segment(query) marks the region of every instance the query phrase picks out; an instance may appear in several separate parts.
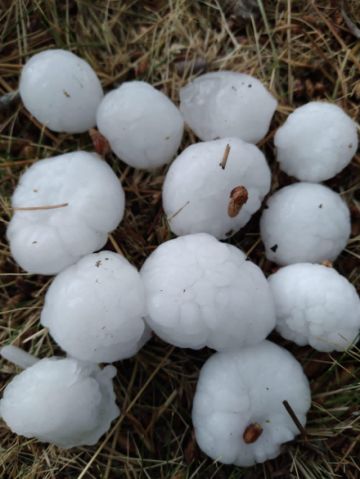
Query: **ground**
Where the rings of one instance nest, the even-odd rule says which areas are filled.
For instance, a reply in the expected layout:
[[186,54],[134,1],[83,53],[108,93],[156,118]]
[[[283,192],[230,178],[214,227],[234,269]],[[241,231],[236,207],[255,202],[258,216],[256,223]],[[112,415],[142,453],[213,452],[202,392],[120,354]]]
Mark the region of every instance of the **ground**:
[[[360,107],[360,47],[353,28],[345,23],[339,0],[258,0],[258,6],[246,20],[240,16],[237,1],[155,0],[151,1],[71,0],[60,2],[41,0],[0,0],[0,94],[16,91],[21,67],[29,56],[48,48],[66,48],[85,58],[97,72],[106,91],[126,80],[139,79],[150,82],[177,102],[180,87],[199,72],[226,69],[253,74],[262,80],[280,102],[268,135],[260,145],[267,156],[273,173],[272,190],[292,182],[275,164],[273,150],[273,134],[295,107],[313,99],[326,99],[342,106],[351,117],[358,120]],[[199,371],[210,350],[195,351],[176,349],[154,337],[135,358],[117,364],[116,391],[122,414],[109,433],[96,446],[65,450],[16,436],[0,423],[0,478],[93,478],[212,479],[259,478],[354,479],[360,477],[359,453],[360,351],[356,347],[344,354],[324,354],[286,342],[274,334],[271,339],[288,348],[301,362],[310,380],[313,399],[305,434],[283,447],[283,454],[274,460],[250,469],[242,469],[213,462],[198,450],[194,441],[190,416],[192,400]],[[1,102],[0,121],[0,184],[1,204],[0,299],[1,305],[0,342],[17,344],[40,358],[61,352],[38,324],[44,293],[52,278],[26,274],[12,261],[5,235],[6,226],[11,216],[10,198],[23,169],[38,159],[74,150],[92,148],[90,136],[57,134],[43,129],[16,98],[6,109]],[[152,173],[135,171],[110,155],[106,158],[123,182],[127,198],[126,216],[120,227],[110,236],[107,248],[121,252],[139,267],[148,254],[170,235],[161,207],[161,186],[166,168]],[[352,212],[352,236],[346,249],[334,264],[355,286],[360,287],[360,192],[360,155],[342,173],[327,183],[345,198]],[[259,235],[259,214],[230,241],[243,249],[268,275],[276,266],[266,261]],[[17,371],[14,366],[1,361],[0,379],[2,389]],[[345,2],[348,17],[356,19],[357,0]],[[187,129],[182,147],[197,140]]]

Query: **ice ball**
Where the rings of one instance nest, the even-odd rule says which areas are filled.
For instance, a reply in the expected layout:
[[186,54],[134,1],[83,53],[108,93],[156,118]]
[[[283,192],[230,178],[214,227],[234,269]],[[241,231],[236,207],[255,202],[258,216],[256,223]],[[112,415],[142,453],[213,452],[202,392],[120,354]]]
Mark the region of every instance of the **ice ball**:
[[[192,233],[205,232],[211,234],[220,239],[228,238],[234,234],[249,221],[253,213],[259,209],[263,199],[270,189],[271,174],[264,155],[256,146],[236,138],[226,138],[218,140],[193,144],[184,150],[171,165],[165,178],[163,186],[163,207],[169,223],[170,229],[178,236]],[[236,204],[236,195],[239,191],[245,193],[245,197],[239,196],[240,202]]]
[[137,168],[152,169],[168,163],[174,157],[182,139],[184,124],[182,116],[177,108],[166,95],[156,89],[146,82],[136,81],[124,82],[120,87],[106,94],[97,111],[97,125],[100,132],[109,142],[112,150],[123,161],[133,167]]
[[19,89],[20,95],[25,106],[36,119],[50,129],[57,132],[78,133],[84,132],[96,124],[96,112],[99,104],[103,97],[103,91],[99,80],[95,72],[87,62],[71,52],[59,49],[42,51],[31,57],[26,63],[21,73]]
[[200,76],[180,90],[180,108],[186,122],[200,139],[206,141],[227,137],[235,137],[251,143],[257,143],[265,136],[269,128],[271,120],[277,106],[277,101],[268,91],[258,79],[246,74],[228,71],[206,73]]
[[264,243],[267,258],[281,265],[304,262],[320,262],[326,260],[334,260],[346,246],[351,230],[349,209],[341,196],[329,188],[322,185],[310,183],[296,183],[279,190],[268,199],[260,221],[261,236]]
[[275,316],[273,300],[268,284],[261,270],[253,263],[247,260],[243,252],[234,246],[222,243],[210,235],[201,233],[179,237],[161,244],[146,260],[141,270],[141,274],[145,287],[148,314],[147,321],[156,334],[168,343],[181,347],[199,349],[205,346],[219,350],[228,350],[258,343],[268,335],[275,325]]
[[124,193],[120,182],[108,164],[95,154],[82,151],[78,151],[38,161],[31,166],[21,177],[12,198],[12,202],[15,212],[8,226],[7,233],[12,255],[18,264],[25,270],[31,273],[54,275],[77,261],[84,255],[102,248],[107,241],[108,233],[116,228],[123,217],[125,200]]
[[145,313],[145,299],[144,288],[138,271],[123,257],[116,253],[108,251],[88,255],[56,276],[46,294],[44,307],[41,314],[41,323],[49,329],[50,334],[61,348],[75,358],[92,362],[112,362],[132,356],[137,353],[150,336],[149,330],[144,321]]
[[358,145],[357,129],[356,124],[340,107],[330,103],[314,101],[300,107],[290,114],[283,126],[277,130],[274,141],[277,153],[277,159],[282,170],[300,180],[314,182],[321,182],[333,177],[348,165],[356,152]]
[[268,341],[264,341],[260,344],[237,351],[216,353],[207,360],[201,370],[194,398],[192,415],[196,439],[201,449],[214,460],[227,464],[233,464],[245,467],[264,462],[279,455],[282,444],[292,440],[300,432],[283,405],[285,400],[292,409],[301,425],[305,425],[307,412],[310,406],[311,398],[309,384],[301,366],[288,351]]
[[284,338],[291,340],[301,346],[309,344],[314,348],[320,351],[344,351],[353,343],[359,333],[360,327],[360,300],[355,288],[346,278],[342,276],[333,268],[317,264],[304,263],[290,265],[282,268],[268,278],[275,302],[277,321],[277,329]]
[[111,423],[120,413],[115,401],[112,379],[116,373],[115,367],[111,366],[101,369],[96,365],[90,365],[71,358],[63,359],[52,358],[40,360],[20,373],[6,386],[0,405],[0,413],[3,419],[12,431],[28,438],[34,437],[43,442],[50,442],[60,447],[67,448],[84,445],[94,445],[109,428]]

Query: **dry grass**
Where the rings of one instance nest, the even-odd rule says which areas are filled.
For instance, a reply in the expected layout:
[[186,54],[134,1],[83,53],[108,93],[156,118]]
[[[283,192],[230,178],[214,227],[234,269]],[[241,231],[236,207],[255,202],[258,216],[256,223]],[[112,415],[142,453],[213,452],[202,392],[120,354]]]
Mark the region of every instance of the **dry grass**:
[[[56,2],[52,0],[0,0],[0,94],[16,90],[21,66],[30,55],[50,47],[66,48],[82,56],[92,64],[107,90],[125,80],[137,78],[149,81],[177,101],[179,88],[201,68],[205,70],[231,69],[251,73],[260,78],[279,99],[280,105],[267,139],[262,144],[273,170],[273,189],[289,183],[290,179],[280,172],[273,159],[272,137],[276,128],[294,107],[314,98],[328,99],[339,104],[354,118],[359,118],[360,79],[360,46],[343,21],[337,0],[258,0],[261,14],[246,21],[222,10],[222,1],[161,0],[147,1],[84,0]],[[359,453],[360,423],[360,350],[356,349],[344,354],[322,354],[307,348],[299,348],[274,336],[275,341],[288,347],[302,363],[311,381],[313,400],[307,427],[307,438],[300,438],[284,447],[284,453],[277,459],[247,470],[214,463],[200,452],[194,444],[190,415],[192,399],[199,369],[211,352],[176,349],[155,338],[133,359],[117,364],[116,392],[123,414],[108,435],[95,446],[67,451],[14,436],[2,422],[0,426],[0,474],[2,478],[127,478],[179,479],[202,478],[213,479],[258,478],[354,479],[360,477]],[[92,149],[88,134],[76,136],[54,134],[44,129],[28,114],[20,103],[14,102],[7,111],[0,112],[0,145],[1,231],[0,258],[1,344],[12,342],[41,357],[60,352],[38,323],[40,309],[50,278],[24,274],[11,259],[4,232],[10,217],[10,196],[24,167],[37,159],[77,149]],[[130,169],[110,155],[108,160],[122,181],[127,195],[127,211],[122,225],[111,236],[107,248],[119,250],[138,266],[159,243],[170,237],[161,208],[161,187],[164,170],[151,174]],[[360,164],[358,155],[346,170],[328,183],[346,199],[352,211],[353,233],[348,246],[335,266],[359,288],[360,282],[360,217],[359,204]],[[266,261],[258,236],[258,216],[231,241],[250,253],[251,258],[268,273],[275,266]],[[0,371],[2,388],[12,378],[16,368],[2,361]],[[186,133],[183,146],[196,141],[191,132]]]

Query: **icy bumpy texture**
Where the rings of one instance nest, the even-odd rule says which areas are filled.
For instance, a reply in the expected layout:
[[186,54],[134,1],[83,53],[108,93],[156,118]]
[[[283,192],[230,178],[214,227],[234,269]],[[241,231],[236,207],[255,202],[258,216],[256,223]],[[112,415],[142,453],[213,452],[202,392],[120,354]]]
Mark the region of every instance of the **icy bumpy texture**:
[[320,351],[342,351],[348,348],[358,335],[360,327],[360,301],[356,291],[352,284],[332,268],[313,264],[305,263],[301,264],[291,265],[281,269],[269,278],[269,283],[274,296],[277,318],[277,328],[281,335],[287,339],[291,340],[302,346],[308,344]]
[[52,358],[39,361],[16,376],[5,389],[3,398],[0,402],[0,414],[11,430],[17,434],[30,438],[34,437],[43,442],[49,442],[64,448],[95,444],[104,433],[109,429],[111,421],[121,413],[115,403],[115,395],[113,390],[112,379],[116,373],[115,367],[108,366],[102,370],[97,366],[90,365],[71,359],[60,359]]
[[[298,434],[298,430],[283,405],[283,401],[287,400],[302,425],[305,425],[307,412],[311,401],[309,385],[300,365],[291,354],[284,349],[268,341],[264,341],[260,344],[240,351],[215,354],[206,362],[201,371],[194,399],[192,416],[197,441],[201,449],[212,458],[226,464],[233,464],[241,466],[250,466],[276,457],[280,452],[281,444],[291,440]],[[257,422],[263,430],[259,438],[254,442],[249,444],[244,441],[243,437],[246,427]]]
[[300,180],[318,182],[326,180],[334,176],[347,166],[356,152],[358,143],[356,124],[342,109],[335,105],[323,102],[311,102],[293,111],[282,127],[278,129],[274,139],[277,150],[277,158],[282,170]]
[[261,236],[265,246],[267,258],[281,265],[303,262],[320,262],[324,260],[334,260],[346,246],[350,233],[350,214],[346,204],[337,193],[322,185],[307,183],[297,183],[281,189],[271,196],[263,213],[260,223]]
[[227,137],[235,137],[251,143],[256,143],[264,137],[268,131],[271,119],[277,107],[277,101],[265,88],[260,81],[251,76],[235,72],[224,71],[205,74],[199,77],[180,90],[180,109],[184,116],[186,122],[201,140],[207,141]]
[[183,119],[179,111],[169,98],[146,82],[133,81],[124,83],[119,87],[106,95],[100,105],[97,114],[97,123],[99,131],[107,138],[114,153],[125,162],[133,167],[149,169],[158,167],[170,161],[176,153],[182,139],[184,124]]
[[75,152],[39,161],[29,168],[22,176],[12,198],[12,207],[36,207],[61,206],[52,209],[16,211],[8,227],[7,235],[13,257],[22,268],[31,273],[48,274],[55,274],[74,263],[82,256],[102,248],[106,242],[108,233],[117,227],[123,216],[125,199],[121,184],[111,169],[98,155],[85,152]]
[[19,89],[22,100],[25,106],[34,117],[50,129],[57,132],[80,133],[85,131],[94,126],[96,122],[96,110],[103,96],[103,91],[100,83],[94,71],[87,62],[70,52],[62,50],[48,50],[35,55],[27,62],[22,71]]
[[[235,233],[249,221],[253,213],[258,210],[264,197],[270,189],[271,177],[270,171],[263,154],[256,146],[234,138],[229,138],[209,142],[199,143],[190,146],[180,154],[170,167],[165,179],[163,187],[163,206],[168,219],[171,230],[178,236],[191,233],[205,232],[211,234],[220,239],[228,238]],[[244,186],[248,193],[248,200],[234,217],[230,217],[228,213],[228,207],[232,190],[238,186]],[[227,144],[231,148],[226,165],[224,169],[220,166]]]
[[245,255],[237,248],[220,242],[208,234],[196,234],[181,237],[164,243],[157,248],[146,261],[141,271],[145,287],[150,326],[164,340],[177,346],[198,349],[207,346],[219,350],[227,350],[258,343],[264,339],[274,327],[275,323],[274,305],[270,289],[262,272],[258,267],[246,259]]
[[46,294],[44,308],[41,315],[41,323],[48,328],[51,335],[58,344],[70,355],[79,359],[95,362],[112,362],[132,356],[138,351],[150,336],[149,331],[144,322],[145,310],[145,299],[144,288],[138,271],[124,258],[120,255],[109,251],[103,251],[83,257],[78,263],[68,268],[56,277]]

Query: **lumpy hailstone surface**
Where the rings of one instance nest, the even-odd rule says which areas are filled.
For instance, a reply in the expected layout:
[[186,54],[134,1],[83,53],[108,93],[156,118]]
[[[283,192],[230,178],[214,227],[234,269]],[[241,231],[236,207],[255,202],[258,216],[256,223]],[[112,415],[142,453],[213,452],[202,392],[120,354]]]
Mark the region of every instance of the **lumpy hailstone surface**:
[[174,157],[182,139],[184,124],[182,116],[177,108],[168,97],[147,83],[139,81],[124,82],[120,87],[108,93],[101,102],[97,114],[97,125],[100,132],[107,138],[114,153],[122,160],[131,166],[138,168],[152,169],[161,166],[170,161]]
[[39,161],[32,165],[21,177],[12,198],[12,207],[42,207],[68,205],[51,209],[15,211],[8,227],[7,235],[13,257],[22,268],[30,273],[55,274],[77,261],[80,257],[102,248],[106,242],[108,233],[117,227],[123,216],[125,199],[121,184],[112,170],[97,154],[78,151]]
[[177,346],[198,349],[206,346],[219,350],[227,350],[258,343],[268,335],[275,325],[274,305],[269,286],[261,270],[246,258],[242,251],[233,246],[219,242],[212,236],[205,234],[195,234],[181,237],[164,243],[157,248],[145,262],[140,272],[145,285],[149,324],[162,339]]
[[279,190],[267,200],[267,204],[263,212],[260,223],[261,236],[265,246],[267,258],[281,265],[303,262],[320,262],[324,260],[334,260],[346,246],[351,231],[349,210],[346,204],[338,194],[323,185],[308,183],[296,183]]
[[[271,174],[263,153],[255,146],[235,138],[224,139],[194,144],[184,150],[171,165],[165,178],[163,188],[163,206],[168,219],[171,230],[178,236],[191,233],[204,232],[211,234],[220,239],[228,238],[235,233],[249,221],[253,213],[258,210],[264,197],[270,189]],[[248,192],[248,199],[235,217],[229,217],[228,208],[231,191],[238,186],[245,186]],[[220,166],[227,144],[231,148],[226,165],[224,169]]]
[[356,152],[358,143],[356,124],[343,110],[336,105],[324,102],[311,102],[296,109],[287,119],[283,126],[278,129],[274,140],[277,152],[277,159],[282,170],[300,180],[305,181],[321,182],[334,176],[347,166]]
[[21,74],[19,89],[20,95],[25,106],[34,117],[50,129],[57,132],[78,133],[84,132],[96,124],[96,110],[103,96],[103,92],[100,82],[91,66],[85,61],[69,51],[61,50],[47,50],[33,56],[25,65]]
[[224,71],[204,74],[196,79],[180,90],[180,109],[184,116],[186,122],[201,140],[210,140],[227,137],[236,137],[251,143],[257,143],[265,136],[269,128],[271,120],[277,106],[277,102],[260,81],[251,76],[236,72]]
[[17,434],[30,438],[34,437],[43,442],[49,442],[64,448],[95,444],[104,433],[109,429],[111,421],[117,417],[120,412],[115,402],[112,380],[116,373],[114,366],[108,366],[102,370],[96,365],[85,364],[74,359],[60,359],[53,358],[41,360],[19,374],[7,385],[0,403],[0,414],[11,430]]
[[54,280],[47,292],[45,298],[45,303],[41,316],[41,323],[48,328],[51,335],[60,347],[70,355],[79,359],[95,362],[111,362],[126,358],[135,354],[150,337],[149,331],[144,322],[145,310],[145,299],[144,288],[138,271],[121,255],[108,251],[88,255],[58,275]]
[[287,339],[291,340],[302,346],[308,344],[320,351],[342,351],[349,347],[358,335],[360,327],[360,301],[354,286],[344,277],[331,268],[320,265],[305,263],[287,266],[270,276],[269,283],[275,300],[277,320],[277,328],[281,335]]
[[[306,421],[306,414],[310,406],[311,399],[309,385],[300,365],[288,351],[268,341],[265,341],[258,345],[234,352],[216,353],[206,362],[201,371],[194,399],[192,416],[197,441],[201,449],[213,459],[226,464],[233,464],[241,466],[250,466],[276,457],[280,452],[281,444],[291,440],[298,434],[298,430],[282,403],[286,399],[303,426]],[[248,425],[258,423],[264,431],[254,443],[246,444],[243,438],[244,432]]]

